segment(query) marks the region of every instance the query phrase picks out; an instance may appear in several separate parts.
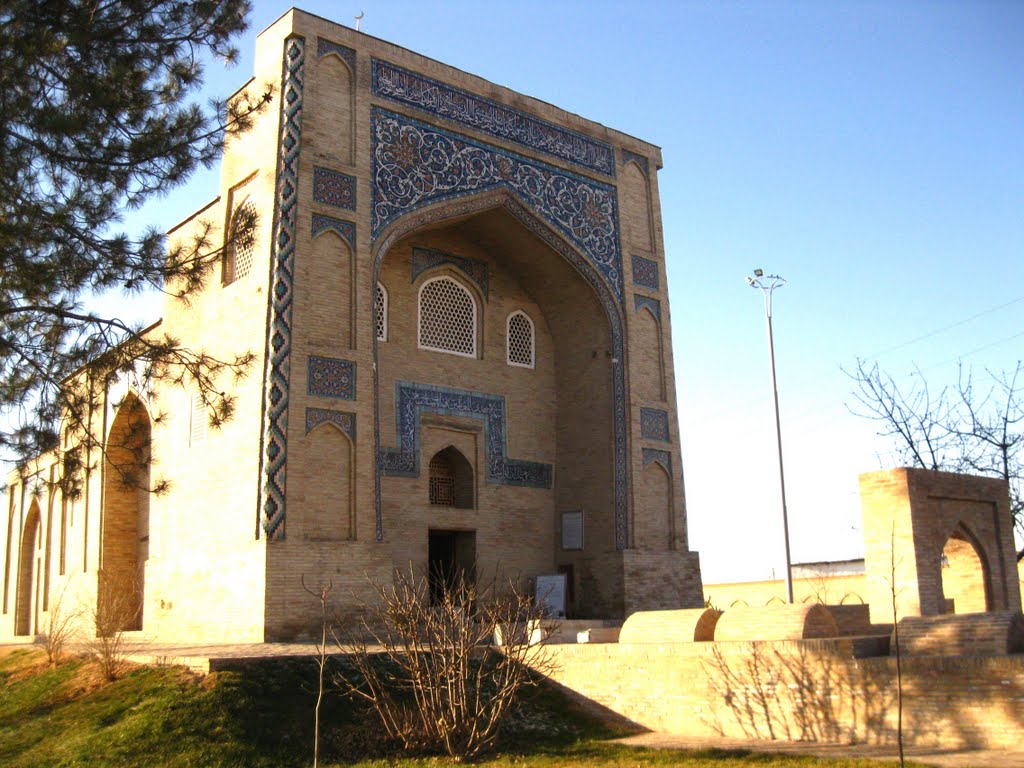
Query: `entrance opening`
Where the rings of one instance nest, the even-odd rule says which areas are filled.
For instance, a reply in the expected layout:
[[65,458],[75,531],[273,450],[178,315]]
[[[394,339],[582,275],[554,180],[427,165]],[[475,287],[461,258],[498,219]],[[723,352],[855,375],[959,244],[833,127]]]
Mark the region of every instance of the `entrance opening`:
[[942,557],[942,585],[946,613],[972,613],[989,611],[991,607],[987,588],[986,567],[970,536],[962,527],[958,526],[944,546]]
[[451,531],[430,529],[428,533],[428,575],[432,606],[442,602],[446,591],[456,591],[460,585],[470,586],[475,582],[476,548],[476,531]]

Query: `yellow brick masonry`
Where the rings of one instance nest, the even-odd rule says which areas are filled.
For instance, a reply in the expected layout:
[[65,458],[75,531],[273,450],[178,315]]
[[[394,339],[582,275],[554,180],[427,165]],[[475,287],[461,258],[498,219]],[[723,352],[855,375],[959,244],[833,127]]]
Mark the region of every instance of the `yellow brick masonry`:
[[[896,737],[896,660],[891,657],[854,659],[850,640],[813,640],[801,642],[568,645],[550,647],[558,667],[551,677],[566,688],[649,729],[696,738],[786,739],[844,744],[853,743],[894,744]],[[903,659],[904,735],[907,744],[951,748],[1019,749],[1024,715],[1024,655],[988,657],[919,657]]]
[[[688,551],[657,174],[662,155],[657,147],[430,59],[301,11],[291,10],[257,37],[254,78],[243,87],[258,94],[270,83],[277,100],[246,135],[227,141],[218,197],[168,233],[172,242],[189,243],[208,226],[211,245],[221,244],[236,206],[248,198],[260,215],[250,273],[227,284],[218,273],[188,305],[167,301],[157,333],[166,333],[222,359],[250,351],[256,358],[244,379],[223,383],[236,397],[233,420],[197,439],[192,431],[194,387],[159,386],[141,398],[152,428],[152,478],[170,480],[168,493],[152,498],[136,532],[147,529],[143,634],[165,641],[259,641],[305,635],[315,618],[315,606],[299,581],[332,582],[344,612],[369,595],[367,578],[387,583],[394,568],[425,564],[427,530],[438,528],[476,531],[478,564],[529,577],[571,565],[578,613],[619,618],[635,609],[694,607],[701,605],[698,556]],[[623,255],[625,360],[611,360],[608,322],[592,290],[566,261],[497,207],[465,220],[443,220],[405,233],[384,257],[382,276],[390,292],[392,333],[379,350],[381,436],[385,447],[394,443],[394,382],[400,380],[498,394],[507,398],[507,455],[555,465],[553,490],[486,484],[480,422],[429,417],[421,425],[421,465],[432,451],[454,444],[474,463],[476,510],[429,509],[424,478],[382,478],[385,540],[374,541],[374,350],[370,110],[374,105],[401,112],[521,155],[617,186]],[[306,40],[302,137],[300,145],[288,427],[287,538],[269,543],[257,530],[267,311],[285,40],[294,35]],[[619,164],[616,179],[374,97],[369,83],[373,57],[399,65],[612,145],[646,160],[646,173],[635,163]],[[408,277],[413,246],[431,247],[489,263],[492,293],[481,301],[480,353],[476,361],[419,350],[414,343],[413,284]],[[55,492],[41,505],[47,537],[29,593],[40,598],[30,634],[45,625],[47,598],[70,582],[85,601],[94,600],[98,570],[115,550],[103,551],[105,485],[99,463],[80,499],[65,504]],[[629,466],[630,549],[616,550],[613,525],[611,365],[626,365]],[[7,610],[0,617],[0,637],[13,636],[20,550],[30,504],[16,481],[2,520]],[[348,360],[356,365],[356,399],[341,401],[307,395],[306,362],[311,354]],[[505,320],[512,309],[528,311],[537,325],[537,363],[532,371],[505,365]],[[351,212],[313,201],[313,167],[326,167],[357,179],[357,208]],[[305,435],[305,408],[330,408],[355,414],[356,437]],[[562,551],[559,512],[577,509],[586,511],[584,550]],[[353,249],[332,235],[310,236],[313,213],[348,220],[357,230]],[[668,413],[669,442],[644,439],[639,426],[640,407],[658,408]],[[98,434],[106,434],[131,384],[117,382],[94,419]],[[634,286],[630,264],[635,254],[658,263],[659,289]],[[355,73],[334,56],[316,57],[318,38],[355,50]],[[659,300],[662,319],[633,311],[633,292]],[[644,447],[669,452],[672,471],[642,464]],[[57,457],[40,459],[47,470]]]

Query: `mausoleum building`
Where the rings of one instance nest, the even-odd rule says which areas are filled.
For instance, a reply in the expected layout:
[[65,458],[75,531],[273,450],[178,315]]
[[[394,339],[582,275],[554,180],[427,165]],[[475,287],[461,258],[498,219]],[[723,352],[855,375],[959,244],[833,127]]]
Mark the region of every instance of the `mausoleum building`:
[[[229,248],[221,269],[187,307],[170,298],[156,328],[223,359],[250,352],[256,357],[246,377],[230,385],[236,398],[233,418],[215,429],[198,390],[130,376],[109,382],[93,423],[109,449],[91,448],[81,496],[63,498],[59,486],[62,450],[40,458],[28,476],[12,476],[3,517],[4,567],[0,638],[40,634],[58,599],[95,600],[99,589],[120,589],[139,604],[137,630],[165,641],[256,641],[302,637],[314,623],[318,607],[301,585],[330,583],[343,612],[402,567],[440,574],[566,575],[570,615],[617,619],[637,610],[701,606],[702,588],[697,555],[688,546],[657,173],[662,155],[653,145],[352,29],[293,9],[258,36],[254,77],[243,89],[275,88],[275,101],[250,131],[226,143],[219,196],[169,232],[170,242],[185,242],[210,223],[223,243],[243,216],[256,214],[256,237]],[[152,494],[124,481],[116,452],[133,441],[148,448],[133,477],[167,481],[166,493]]]

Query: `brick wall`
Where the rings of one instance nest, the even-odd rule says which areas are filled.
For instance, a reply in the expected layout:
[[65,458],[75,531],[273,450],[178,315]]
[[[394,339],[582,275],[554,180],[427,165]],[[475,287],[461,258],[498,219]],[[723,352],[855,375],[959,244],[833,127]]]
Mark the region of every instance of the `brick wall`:
[[[722,736],[737,738],[810,740],[837,743],[896,743],[896,660],[890,657],[854,659],[852,642],[819,640],[798,642],[569,645],[548,647],[560,667],[551,679],[568,689],[647,728],[699,738]],[[904,735],[907,744],[948,748],[969,747],[1015,749],[1020,747],[1020,725],[1024,720],[1024,655],[993,657],[936,657],[903,659]]]

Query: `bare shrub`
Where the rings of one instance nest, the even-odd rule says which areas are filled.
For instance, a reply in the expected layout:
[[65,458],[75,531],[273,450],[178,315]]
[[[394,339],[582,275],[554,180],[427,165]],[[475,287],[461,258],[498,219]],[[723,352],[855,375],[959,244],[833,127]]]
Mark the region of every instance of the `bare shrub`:
[[[366,606],[365,616],[339,644],[352,662],[353,672],[336,675],[337,685],[370,703],[389,737],[400,742],[408,750],[443,753],[458,760],[471,758],[491,748],[523,687],[536,685],[540,675],[552,671],[553,660],[543,647],[530,647],[525,641],[544,616],[527,590],[514,583],[500,584],[496,578],[482,586],[461,577],[432,591],[428,578],[400,571],[391,586],[373,585],[378,602]],[[495,634],[513,641],[496,645]]]
[[98,660],[101,672],[108,681],[114,681],[123,673],[129,648],[126,642],[126,633],[137,628],[141,610],[138,582],[132,573],[101,570],[98,575],[97,598],[90,615],[96,636],[87,643],[89,650]]
[[70,644],[80,629],[79,624],[83,617],[84,611],[78,602],[69,597],[68,593],[71,582],[67,581],[50,605],[48,616],[42,637],[42,642],[50,667],[55,667],[59,665],[63,657],[65,648]]

